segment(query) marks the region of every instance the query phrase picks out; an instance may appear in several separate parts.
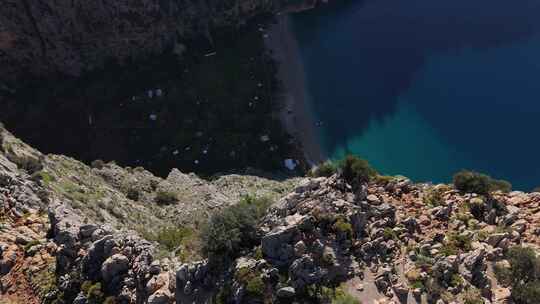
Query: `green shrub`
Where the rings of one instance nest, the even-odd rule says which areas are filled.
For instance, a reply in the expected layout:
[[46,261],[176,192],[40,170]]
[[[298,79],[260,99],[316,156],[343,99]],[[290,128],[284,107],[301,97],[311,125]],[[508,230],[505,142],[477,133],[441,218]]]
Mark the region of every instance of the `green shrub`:
[[503,284],[511,286],[511,294],[512,298],[516,304],[531,304],[536,303],[540,297],[540,257],[538,257],[533,249],[519,246],[514,246],[508,250],[506,257],[510,264],[510,268],[505,268],[495,267],[495,273],[498,280]]
[[331,161],[327,161],[322,163],[318,166],[312,170],[311,175],[315,177],[329,177],[333,175],[337,172],[337,167],[335,163]]
[[475,288],[469,288],[468,290],[464,292],[463,297],[463,303],[466,304],[484,304],[484,302],[481,295],[479,290]]
[[472,171],[462,170],[454,175],[453,179],[453,183],[456,189],[465,192],[471,193],[475,193],[483,195],[489,194],[490,192],[499,190],[505,192],[509,192],[512,187],[510,183],[506,181],[492,179],[490,176]]
[[353,232],[352,225],[343,218],[341,217],[336,220],[336,221],[333,225],[333,230],[337,233],[342,233],[346,234],[347,238],[351,238],[353,236]]
[[462,276],[456,273],[454,273],[451,278],[450,285],[454,287],[456,287],[461,286],[464,282]]
[[469,237],[455,233],[448,234],[443,246],[441,249],[442,254],[447,256],[452,255],[456,255],[460,250],[464,252],[468,252],[468,251],[472,250],[472,239]]
[[431,268],[435,262],[435,261],[433,258],[422,255],[417,255],[415,262],[415,265],[419,268],[423,269],[424,270],[431,269]]
[[158,204],[163,205],[173,204],[177,202],[178,200],[177,194],[173,192],[162,190],[161,190],[156,193],[156,196],[155,200]]
[[339,294],[333,299],[332,304],[360,304],[360,301],[349,294],[342,294],[344,295]]
[[357,157],[352,155],[347,155],[344,160],[340,161],[340,167],[343,178],[349,183],[353,185],[360,183],[367,182],[374,178],[377,174],[376,170],[373,169],[366,160]]
[[32,180],[36,181],[37,182],[41,182],[43,186],[44,185],[48,185],[56,180],[49,172],[42,170],[36,172],[31,175]]
[[424,290],[425,288],[423,281],[419,280],[412,282],[411,283],[410,287],[413,289],[417,289]]
[[246,287],[246,292],[252,297],[260,298],[264,295],[265,287],[265,285],[263,281],[260,276],[256,276],[248,281]]
[[482,219],[484,214],[486,210],[486,204],[483,199],[479,198],[473,198],[468,202],[467,207],[470,213],[477,219]]
[[428,206],[434,207],[443,205],[444,201],[443,195],[444,189],[442,188],[437,187],[433,187],[428,190],[425,191],[423,197],[423,203]]
[[35,246],[40,244],[40,241],[38,240],[33,240],[24,245],[23,249],[25,253],[26,254],[27,254],[31,248]]
[[492,191],[503,191],[501,192],[507,193],[511,191],[512,190],[512,186],[511,183],[505,180],[501,180],[493,179],[491,180],[490,189]]
[[241,250],[245,248],[251,248],[260,242],[260,236],[257,232],[256,226],[258,222],[272,202],[266,198],[258,198],[247,196],[240,200],[238,204],[226,208],[211,216],[210,220],[203,228],[201,233],[202,247],[202,252],[204,256],[208,258],[211,265],[215,267],[221,267],[225,266],[237,257]]
[[385,227],[383,233],[384,238],[387,239],[394,239],[394,240],[398,238],[398,236],[395,231],[391,228],[389,227]]
[[359,300],[358,300],[348,293],[347,292],[343,286],[341,286],[337,288],[336,289],[331,302],[333,304],[361,304]]
[[221,286],[215,297],[216,304],[225,304],[230,303],[230,299],[233,295],[232,289],[230,283],[228,282],[224,282],[226,283],[222,286]]
[[383,184],[385,185],[392,181],[396,180],[396,176],[382,175],[377,174],[374,178],[374,181],[379,184]]
[[81,285],[81,289],[84,293],[88,300],[88,304],[102,304],[104,300],[104,294],[101,288],[101,284],[100,282],[94,283],[90,281],[86,281]]
[[453,178],[453,183],[456,189],[465,192],[475,193],[482,194],[489,194],[489,184],[490,178],[486,175],[470,171],[463,170],[455,174]]
[[180,227],[179,228],[173,227],[168,227],[160,229],[156,235],[154,240],[165,247],[167,250],[171,251],[176,249],[183,244],[184,240],[191,237],[194,233],[192,229],[188,228]]
[[261,273],[255,270],[253,270],[247,267],[244,267],[239,269],[235,275],[237,281],[245,286],[248,296],[256,298],[261,298],[264,294],[265,289],[265,285],[261,277]]

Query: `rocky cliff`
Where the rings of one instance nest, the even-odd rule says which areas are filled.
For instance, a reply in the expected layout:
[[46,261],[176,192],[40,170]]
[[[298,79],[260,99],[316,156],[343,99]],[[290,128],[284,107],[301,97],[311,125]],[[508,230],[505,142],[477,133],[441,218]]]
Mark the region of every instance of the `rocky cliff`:
[[[158,178],[142,168],[122,168],[112,163],[95,163],[93,168],[68,157],[57,155],[45,155],[25,144],[0,126],[0,303],[35,303],[74,300],[82,289],[81,297],[93,292],[114,292],[125,302],[140,303],[161,288],[143,286],[170,263],[172,272],[179,267],[172,266],[196,257],[177,258],[174,251],[181,248],[174,248],[169,251],[157,244],[154,235],[172,227],[181,227],[190,231],[204,222],[209,214],[236,202],[244,195],[253,195],[277,198],[294,188],[298,180],[277,181],[261,177],[244,175],[228,175],[219,177],[210,182],[199,178],[193,174],[185,174],[173,169],[166,179]],[[97,283],[110,287],[98,288]],[[175,257],[171,262],[168,256]],[[158,255],[162,260],[157,263]]]
[[291,7],[316,5],[317,0],[298,1],[288,0],[235,0],[231,1],[143,0],[134,1],[126,0],[107,2],[95,0],[88,1],[4,0],[0,12],[0,85],[0,89],[17,84],[23,78],[35,76],[43,76],[66,75],[77,76],[86,71],[102,67],[108,60],[120,63],[169,50],[181,51],[185,47],[181,44],[195,36],[206,36],[211,39],[210,32],[213,28],[227,26],[237,26],[250,17],[259,13],[272,12]]
[[[495,268],[508,269],[507,252],[516,245],[527,247],[538,253],[540,246],[540,193],[495,192],[488,196],[460,192],[447,185],[415,184],[403,177],[379,178],[351,187],[340,174],[327,177],[275,181],[253,176],[224,176],[210,182],[173,170],[167,179],[161,179],[140,168],[122,168],[112,164],[95,163],[93,168],[63,156],[44,155],[23,143],[4,129],[0,129],[0,303],[210,303],[214,300],[230,303],[274,303],[326,303],[336,296],[336,287],[350,299],[364,303],[509,303],[512,291],[492,273]],[[206,260],[196,255],[189,257],[178,254],[186,248],[166,248],[150,236],[161,227],[197,227],[211,215],[233,204],[245,193],[277,199],[256,227],[260,242],[235,253],[237,257],[230,265],[217,270]]]

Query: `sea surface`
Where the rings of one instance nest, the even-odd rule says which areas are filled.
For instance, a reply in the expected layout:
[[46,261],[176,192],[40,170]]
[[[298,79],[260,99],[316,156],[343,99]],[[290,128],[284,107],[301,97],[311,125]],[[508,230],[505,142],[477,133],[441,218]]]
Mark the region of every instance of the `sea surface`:
[[316,119],[323,124],[318,129],[324,151],[332,158],[337,159],[350,152],[365,158],[382,173],[391,175],[402,174],[416,181],[448,182],[457,170],[471,169],[510,181],[517,190],[529,190],[540,185],[540,0],[465,0],[443,1],[421,0],[369,0],[340,2],[292,15],[291,27],[298,41],[305,74],[310,107]]

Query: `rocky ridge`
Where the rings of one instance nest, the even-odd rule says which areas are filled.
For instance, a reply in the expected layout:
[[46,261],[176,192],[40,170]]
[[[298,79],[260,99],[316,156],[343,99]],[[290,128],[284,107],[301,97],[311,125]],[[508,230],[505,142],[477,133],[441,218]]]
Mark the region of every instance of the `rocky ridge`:
[[[509,264],[502,255],[508,248],[519,244],[540,252],[540,193],[511,192],[507,194],[497,193],[488,198],[472,194],[463,194],[444,185],[435,186],[413,183],[403,178],[396,178],[389,181],[370,183],[355,191],[339,177],[309,179],[273,206],[260,227],[264,234],[261,245],[263,259],[254,255],[238,259],[235,273],[250,271],[259,274],[265,283],[265,296],[279,303],[287,299],[299,299],[309,293],[311,286],[335,286],[344,283],[343,288],[363,303],[465,303],[472,296],[481,303],[509,303],[510,290],[500,285],[493,274],[493,266]],[[233,285],[236,304],[245,296],[251,304],[245,285],[237,281]],[[426,199],[435,188],[442,195],[436,206],[426,204]]]

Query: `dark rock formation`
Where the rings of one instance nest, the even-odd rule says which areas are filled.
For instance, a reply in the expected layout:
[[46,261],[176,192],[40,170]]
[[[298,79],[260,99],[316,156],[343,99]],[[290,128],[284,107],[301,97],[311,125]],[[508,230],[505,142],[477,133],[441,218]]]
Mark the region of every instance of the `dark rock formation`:
[[[0,13],[0,90],[7,90],[9,86],[19,85],[18,81],[25,77],[60,75],[79,76],[82,72],[102,67],[107,61],[112,60],[119,63],[168,50],[184,50],[182,42],[194,36],[203,35],[210,39],[210,28],[226,26],[236,26],[255,14],[276,11],[292,7],[290,0],[273,1],[269,0],[208,1],[162,0],[77,1],[71,0],[48,1],[40,0],[4,0]],[[318,0],[306,0],[305,7],[316,5]]]

